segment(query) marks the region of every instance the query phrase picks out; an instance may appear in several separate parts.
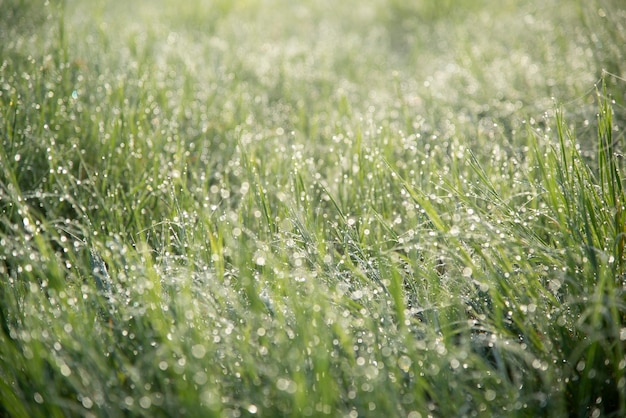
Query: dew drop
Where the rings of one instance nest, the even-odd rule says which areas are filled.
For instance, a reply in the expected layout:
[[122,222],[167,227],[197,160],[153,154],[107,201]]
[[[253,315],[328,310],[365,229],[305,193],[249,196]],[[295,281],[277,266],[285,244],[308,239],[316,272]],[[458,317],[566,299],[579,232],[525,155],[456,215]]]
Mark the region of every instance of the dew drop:
[[139,403],[140,405],[143,409],[147,409],[151,407],[152,402],[149,396],[144,396],[140,398]]
[[81,401],[82,404],[84,408],[89,409],[93,406],[93,401],[88,397],[83,397]]
[[490,389],[485,392],[485,399],[488,401],[493,401],[496,397],[496,392],[493,390]]
[[412,364],[412,361],[408,356],[404,355],[398,359],[398,366],[402,371],[407,372],[408,372]]
[[63,376],[67,377],[71,375],[71,370],[66,364],[62,364],[60,368],[60,371]]
[[201,359],[205,356],[206,352],[206,348],[202,345],[201,344],[197,344],[192,346],[192,355],[196,358]]

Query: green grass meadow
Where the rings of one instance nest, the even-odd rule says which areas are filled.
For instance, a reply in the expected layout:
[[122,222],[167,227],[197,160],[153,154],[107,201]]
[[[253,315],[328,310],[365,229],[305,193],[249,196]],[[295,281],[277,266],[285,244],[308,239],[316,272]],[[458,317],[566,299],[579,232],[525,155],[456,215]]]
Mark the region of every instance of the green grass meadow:
[[626,137],[626,6],[621,0],[418,0],[186,0],[0,0],[0,417],[492,417],[626,417]]

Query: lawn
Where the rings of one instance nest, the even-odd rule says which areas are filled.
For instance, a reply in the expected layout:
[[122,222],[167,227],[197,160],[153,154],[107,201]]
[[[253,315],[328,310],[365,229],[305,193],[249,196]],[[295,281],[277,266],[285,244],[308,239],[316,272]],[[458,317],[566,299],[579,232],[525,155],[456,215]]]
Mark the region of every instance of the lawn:
[[626,6],[619,0],[464,0],[372,0],[368,2],[321,0],[136,0],[0,0],[0,417],[277,417],[615,416],[626,416],[626,161]]

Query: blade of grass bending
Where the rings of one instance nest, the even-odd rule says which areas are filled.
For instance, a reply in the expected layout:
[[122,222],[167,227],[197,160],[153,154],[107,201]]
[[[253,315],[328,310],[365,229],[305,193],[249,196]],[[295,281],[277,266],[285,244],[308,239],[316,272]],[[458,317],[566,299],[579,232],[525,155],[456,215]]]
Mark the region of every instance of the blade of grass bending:
[[92,269],[94,280],[99,291],[103,293],[108,300],[111,292],[111,281],[109,276],[108,271],[104,262],[97,252],[91,247],[89,250],[90,261],[90,265]]
[[257,184],[257,189],[259,200],[260,205],[264,216],[271,233],[277,233],[277,227],[276,223],[272,221],[271,216],[271,211],[269,203],[264,191],[263,187],[261,184],[260,176],[257,176],[256,180]]
[[430,202],[427,196],[417,191],[395,170],[391,166],[387,160],[383,159],[384,162],[391,171],[395,174],[411,197],[424,211],[436,229],[441,232],[448,232],[446,227],[437,213],[435,208]]
[[106,265],[101,257],[93,247],[89,247],[90,261],[90,265],[92,270],[92,274],[98,291],[104,298],[108,307],[102,307],[98,309],[99,316],[106,322],[112,323],[112,314],[115,310],[112,298],[112,291],[111,280]]
[[387,264],[385,259],[379,258],[378,265],[380,266],[381,276],[389,278],[388,286],[386,286],[386,291],[389,293],[393,300],[393,306],[398,327],[403,328],[405,325],[405,310],[406,308],[404,299],[403,284],[403,277],[392,263]]
[[346,218],[344,214],[339,205],[327,188],[321,184],[319,184],[320,187],[328,197],[333,204],[341,218],[344,222],[346,222]]
[[[112,300],[113,292],[112,281],[107,269],[106,264],[91,242],[90,236],[84,239],[77,236],[71,232],[63,228],[59,228],[75,239],[82,242],[89,249],[89,259],[92,276],[97,290],[105,299],[109,306],[108,308],[110,312],[114,312],[113,298]],[[100,311],[100,315],[107,318],[107,316],[104,312]],[[87,223],[91,225],[90,219],[86,219]]]

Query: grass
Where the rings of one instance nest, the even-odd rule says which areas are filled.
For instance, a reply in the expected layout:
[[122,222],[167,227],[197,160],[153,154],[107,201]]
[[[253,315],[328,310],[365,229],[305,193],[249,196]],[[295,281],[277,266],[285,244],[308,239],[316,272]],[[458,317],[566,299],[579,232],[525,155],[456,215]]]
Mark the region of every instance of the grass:
[[0,416],[409,416],[623,416],[626,412],[626,287],[624,160],[625,84],[623,6],[612,0],[570,3],[562,1],[502,2],[496,11],[484,1],[453,2],[378,0],[367,3],[325,1],[293,3],[285,0],[100,2],[1,0],[0,36],[0,320]]

